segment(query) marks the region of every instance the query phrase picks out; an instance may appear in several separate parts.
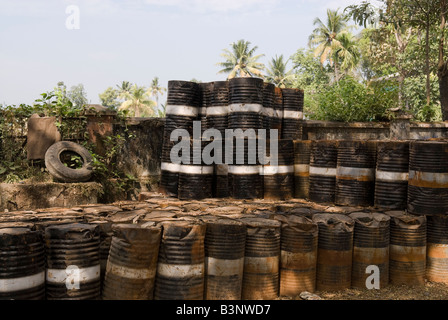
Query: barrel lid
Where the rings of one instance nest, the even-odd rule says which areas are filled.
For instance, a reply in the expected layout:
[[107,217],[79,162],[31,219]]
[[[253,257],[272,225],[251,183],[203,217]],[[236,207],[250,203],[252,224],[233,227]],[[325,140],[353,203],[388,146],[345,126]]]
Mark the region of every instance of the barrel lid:
[[182,239],[192,237],[190,238],[194,238],[199,235],[201,236],[205,235],[206,224],[198,219],[188,219],[186,216],[185,218],[168,221],[164,221],[160,223],[163,229],[163,237],[173,237]]
[[281,222],[279,221],[274,220],[265,218],[249,217],[247,218],[243,218],[240,220],[248,226],[248,227],[257,228],[261,227],[262,228],[280,228],[281,226]]
[[4,228],[0,228],[0,236],[5,235],[21,235],[27,233],[33,232],[30,228],[18,227],[2,227]]
[[289,214],[274,214],[272,217],[273,219],[281,222],[281,227],[291,229],[297,232],[303,232],[317,234],[318,232],[318,226],[316,222],[309,218],[305,216],[301,216]]
[[322,224],[333,229],[348,232],[352,232],[354,229],[354,220],[348,216],[340,214],[324,213],[320,213],[313,216],[313,221],[318,224]]
[[38,231],[35,231],[29,228],[25,227],[4,227],[0,229],[0,246],[9,248],[20,245],[24,245],[32,243],[41,242],[42,240],[42,233]]
[[359,223],[365,227],[374,228],[386,227],[389,225],[390,221],[390,216],[389,216],[385,214],[374,212],[354,212],[350,214],[349,213],[349,217],[353,219],[355,223]]
[[422,225],[426,224],[427,219],[426,216],[420,216],[412,215],[404,211],[388,211],[384,213],[388,215],[389,215],[394,223],[394,224],[407,229],[417,229],[421,227]]
[[114,236],[130,241],[137,240],[149,240],[153,239],[153,235],[160,236],[162,228],[160,226],[147,224],[146,225],[130,224],[117,224],[112,226],[112,229],[114,233]]
[[59,239],[72,240],[85,239],[92,238],[99,235],[99,226],[96,224],[74,223],[70,223],[66,224],[59,224],[47,226],[45,229],[45,237],[49,239]]

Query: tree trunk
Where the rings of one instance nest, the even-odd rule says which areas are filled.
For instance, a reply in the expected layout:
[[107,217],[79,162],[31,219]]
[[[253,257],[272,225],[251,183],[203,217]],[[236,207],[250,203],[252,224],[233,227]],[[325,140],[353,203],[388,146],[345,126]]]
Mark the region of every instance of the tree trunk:
[[448,121],[448,73],[446,69],[446,63],[445,66],[441,71],[440,68],[438,74],[439,80],[440,100],[442,112],[442,120],[444,121]]
[[430,28],[430,21],[429,13],[427,14],[426,35],[425,51],[426,59],[426,96],[427,104],[428,106],[431,102],[431,96],[430,77],[430,56],[429,58],[430,52],[429,36]]
[[445,15],[446,11],[446,0],[440,0],[441,10],[441,20],[440,29],[441,35],[439,41],[438,75],[439,83],[440,99],[442,114],[442,121],[448,121],[448,80],[447,63],[445,62],[444,53],[445,37],[444,35],[446,23]]

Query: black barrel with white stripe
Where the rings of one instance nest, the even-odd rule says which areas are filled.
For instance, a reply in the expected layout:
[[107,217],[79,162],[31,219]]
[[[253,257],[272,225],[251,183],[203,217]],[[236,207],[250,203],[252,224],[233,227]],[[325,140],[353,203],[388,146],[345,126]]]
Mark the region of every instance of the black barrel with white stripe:
[[336,176],[336,184],[335,203],[339,205],[354,206],[368,206],[373,205],[375,180],[376,154],[376,141],[360,141],[348,140],[346,141],[340,141],[338,147],[338,156]]
[[389,266],[389,275],[390,283],[394,285],[425,285],[427,249],[427,220],[426,216],[419,216],[411,215],[405,212],[395,211],[389,211],[385,213],[391,217],[390,224],[390,243]]
[[6,228],[0,228],[0,300],[41,300],[45,299],[45,253],[44,244],[41,232],[25,227],[8,227]]
[[411,214],[423,215],[448,214],[448,142],[444,141],[412,141],[410,144],[410,156],[408,186],[408,202],[407,209]]
[[154,287],[161,233],[161,226],[144,226],[132,224],[119,224],[113,226],[114,235],[112,238],[110,252],[107,263],[106,271],[102,295],[103,300],[152,300]]
[[271,124],[275,115],[274,107],[275,91],[275,86],[274,84],[265,82],[264,84],[263,95],[263,127],[266,131],[266,138],[270,140],[270,134]]
[[337,155],[338,151],[338,141],[326,140],[316,140],[312,142],[310,155],[309,178],[309,199],[314,202],[321,203],[334,203],[335,198],[336,184]]
[[302,291],[314,292],[316,285],[317,248],[318,243],[318,228],[317,224],[307,217],[288,214],[276,214],[272,218],[281,222],[281,250],[280,273],[280,285],[279,294],[282,296],[298,296]]
[[178,199],[190,199],[199,200],[212,197],[213,180],[214,172],[214,168],[213,164],[207,165],[203,162],[202,152],[204,148],[209,142],[192,139],[190,141],[190,151],[189,164],[183,162],[179,167]]
[[228,81],[214,81],[212,87],[209,107],[207,107],[206,111],[208,127],[211,129],[215,129],[220,131],[222,140],[225,136],[225,131],[228,127],[229,100],[229,94]]
[[258,130],[263,128],[263,102],[264,82],[262,79],[249,77],[243,77],[241,78],[233,78],[229,80],[229,114],[228,118],[229,124],[229,129],[238,130],[236,129],[247,130],[255,130],[255,133],[258,134]]
[[199,119],[200,101],[200,89],[198,83],[186,81],[170,80],[168,84],[167,100],[165,122],[163,136],[161,163],[161,169],[160,192],[170,196],[177,196],[178,192],[179,163],[173,162],[171,158],[171,152],[174,146],[181,140],[179,136],[176,141],[171,141],[172,132],[178,129],[183,130],[191,137],[193,136],[193,122]]
[[100,276],[100,236],[99,225],[93,224],[73,223],[75,224],[68,224],[48,226],[45,230],[46,256],[46,296],[48,300],[95,300],[100,299],[100,289],[101,285]]
[[381,209],[398,210],[402,210],[406,209],[407,205],[408,179],[409,169],[409,141],[379,141],[377,147],[377,156],[375,176],[375,184],[374,205]]
[[177,220],[162,222],[162,237],[160,245],[155,285],[154,296],[154,300],[203,300],[204,296],[205,262],[204,243],[206,228],[206,224],[202,222],[193,220]]
[[429,281],[448,284],[448,215],[427,215],[427,255],[426,276]]
[[309,172],[310,162],[311,144],[311,140],[295,140],[294,143],[294,198],[309,199]]
[[[292,140],[286,140],[282,139],[282,140],[267,141],[267,157],[270,161],[262,167],[263,171],[264,195],[264,199],[275,199],[284,200],[294,198],[294,144]],[[277,144],[275,149],[272,144]]]
[[246,224],[247,228],[243,281],[242,296],[242,300],[272,300],[277,298],[279,293],[279,280],[281,225],[279,221],[269,219],[257,218],[242,218],[241,220]]
[[200,100],[199,104],[198,119],[201,123],[201,136],[208,128],[207,110],[211,105],[212,94],[213,88],[213,82],[207,82],[205,83],[199,83]]
[[[349,215],[355,222],[354,230],[353,247],[352,280],[351,284],[353,288],[366,289],[380,289],[386,287],[389,282],[389,266],[390,216],[384,214],[373,212],[354,212]],[[372,271],[379,277],[373,281],[370,278]]]
[[273,108],[274,113],[273,116],[270,120],[270,129],[278,130],[277,131],[279,139],[280,138],[282,134],[283,111],[283,102],[282,89],[278,87],[275,87],[274,91]]
[[206,224],[205,247],[205,300],[239,300],[241,299],[245,249],[246,233],[246,225],[240,221],[232,219],[217,217],[210,217],[204,220]]
[[233,154],[232,164],[228,164],[228,174],[229,190],[230,196],[236,199],[259,199],[263,198],[263,177],[261,174],[262,167],[257,153],[258,147],[257,148],[258,140],[255,138],[243,138],[239,139],[233,139],[233,150],[226,150],[226,152]]
[[299,89],[291,88],[282,88],[283,106],[282,134],[282,139],[288,139],[297,140],[302,138],[302,123],[303,117],[304,95],[304,91]]

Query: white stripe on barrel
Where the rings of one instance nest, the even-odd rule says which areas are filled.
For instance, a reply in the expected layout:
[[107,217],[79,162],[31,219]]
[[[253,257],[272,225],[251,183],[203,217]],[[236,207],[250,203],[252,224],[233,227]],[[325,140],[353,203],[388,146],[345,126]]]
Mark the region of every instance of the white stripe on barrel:
[[366,168],[348,167],[338,166],[337,169],[336,174],[338,178],[343,177],[354,179],[359,178],[363,178],[369,180],[374,180],[375,174],[375,169],[371,168]]
[[32,275],[23,277],[6,279],[0,279],[0,292],[5,293],[19,291],[33,288],[37,287],[41,285],[45,282],[45,271]]
[[100,278],[100,264],[93,266],[85,268],[71,269],[68,266],[67,269],[46,269],[46,278],[47,282],[54,283],[65,283],[69,276],[73,277],[72,273],[76,270],[80,274],[76,274],[76,278],[81,282],[86,282],[96,280]]
[[188,106],[184,105],[167,105],[166,108],[166,114],[169,115],[175,115],[182,116],[195,117],[199,115],[199,111],[197,107]]
[[206,114],[208,116],[224,116],[228,115],[229,111],[229,107],[227,106],[215,106],[213,107],[207,107]]
[[250,112],[257,113],[261,113],[263,109],[263,106],[260,104],[254,104],[246,103],[248,104],[243,104],[239,103],[241,104],[230,104],[229,107],[229,113],[244,112]]
[[409,176],[409,173],[407,172],[392,172],[386,171],[376,170],[376,180],[389,181],[407,181]]
[[165,277],[174,278],[184,278],[195,277],[203,275],[204,271],[204,263],[197,264],[185,265],[177,265],[161,263],[158,263],[157,271],[158,275]]
[[229,174],[240,175],[245,175],[260,174],[262,171],[263,166],[256,166],[258,165],[250,166],[230,166],[229,164],[228,171]]
[[198,175],[205,174],[213,174],[214,170],[214,167],[212,166],[204,166],[184,165],[180,165],[179,172],[179,173],[186,174]]
[[303,119],[303,112],[299,111],[283,110],[283,119],[290,119],[299,120]]
[[180,169],[180,164],[171,163],[163,162],[161,164],[161,170],[163,171],[167,171],[171,172],[178,173]]
[[155,277],[156,270],[154,269],[139,269],[121,266],[113,263],[109,260],[106,267],[106,272],[115,275],[119,277],[131,279],[150,279]]
[[266,175],[285,174],[294,173],[294,166],[290,165],[291,166],[282,165],[284,166],[265,166],[262,168],[262,172],[259,174]]
[[337,169],[335,168],[331,168],[317,167],[311,166],[310,165],[309,170],[310,175],[314,175],[331,176],[336,176]]
[[210,257],[205,257],[205,262],[207,271],[207,275],[218,276],[240,276],[243,274],[244,266],[244,257],[237,259],[221,259]]
[[442,173],[424,172],[420,171],[410,170],[409,173],[409,184],[413,186],[419,187],[442,188],[448,188],[448,173]]

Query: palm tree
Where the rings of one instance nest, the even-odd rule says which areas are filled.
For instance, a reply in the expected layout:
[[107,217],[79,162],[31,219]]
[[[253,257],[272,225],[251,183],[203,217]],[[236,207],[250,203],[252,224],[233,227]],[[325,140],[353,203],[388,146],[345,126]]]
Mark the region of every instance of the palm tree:
[[118,91],[118,97],[121,98],[125,98],[126,94],[130,93],[130,92],[132,88],[132,83],[131,83],[128,81],[121,81],[123,82],[119,85],[117,85]]
[[131,88],[129,92],[123,92],[122,96],[125,100],[118,109],[124,111],[128,110],[130,115],[136,117],[149,117],[154,116],[155,112],[156,102],[150,100],[145,87],[140,87],[135,84]]
[[167,89],[166,88],[161,86],[159,82],[159,78],[157,76],[152,79],[151,84],[148,89],[147,94],[150,96],[155,97],[157,105],[158,107],[159,105],[159,95],[161,95],[167,91]]
[[340,45],[334,50],[334,56],[335,64],[338,64],[343,71],[347,70],[348,71],[354,69],[358,64],[360,60],[360,52],[357,40],[351,33],[342,33],[336,37]]
[[256,61],[264,55],[262,54],[254,56],[255,51],[259,48],[256,46],[250,48],[251,42],[243,40],[240,40],[231,44],[231,50],[226,49],[222,50],[224,51],[221,55],[226,61],[218,63],[216,65],[224,68],[217,73],[227,73],[229,74],[227,79],[231,79],[235,77],[252,77],[254,76],[263,77],[262,72],[265,65]]
[[341,46],[340,41],[340,35],[348,32],[349,28],[347,25],[348,16],[343,14],[339,14],[337,10],[327,9],[327,20],[325,25],[319,18],[316,18],[313,23],[316,27],[313,31],[309,38],[309,46],[314,48],[314,53],[315,57],[320,57],[320,61],[322,65],[327,61],[334,67],[335,74],[335,78],[339,79],[339,70],[338,61],[334,61],[334,53]]
[[283,88],[290,86],[292,81],[294,77],[292,69],[286,71],[287,64],[289,60],[284,61],[284,57],[282,53],[282,55],[273,57],[269,63],[269,68],[265,71],[267,72],[266,76],[266,80],[274,84],[278,87]]

